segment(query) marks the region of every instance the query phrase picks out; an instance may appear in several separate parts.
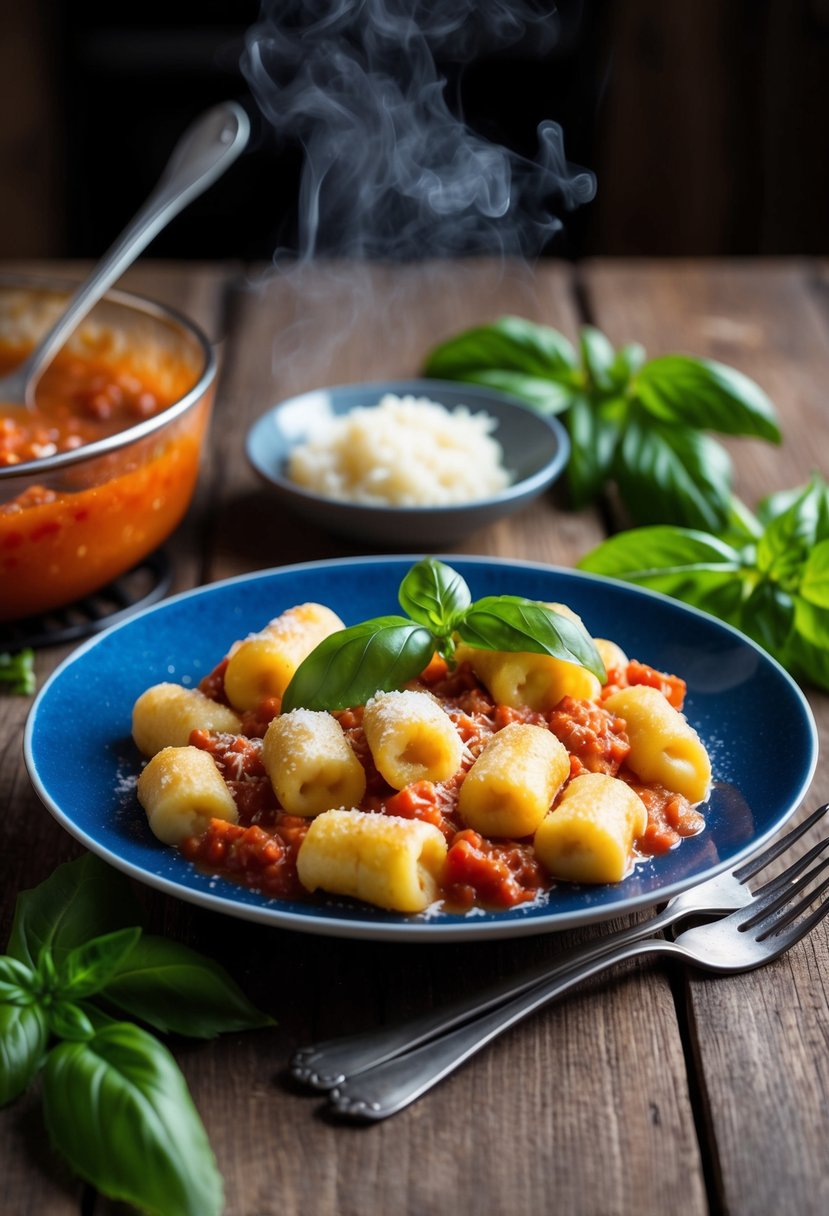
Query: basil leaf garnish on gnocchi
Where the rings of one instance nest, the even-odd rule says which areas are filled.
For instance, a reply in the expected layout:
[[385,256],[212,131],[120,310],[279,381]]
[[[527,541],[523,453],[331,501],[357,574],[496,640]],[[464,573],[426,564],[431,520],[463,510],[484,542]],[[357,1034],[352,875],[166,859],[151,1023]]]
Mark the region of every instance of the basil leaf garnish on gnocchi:
[[399,589],[399,603],[412,619],[428,628],[437,635],[449,635],[456,621],[471,606],[472,598],[469,588],[462,576],[446,564],[431,557],[416,563],[404,578]]
[[392,691],[419,677],[436,653],[453,666],[456,642],[461,641],[473,647],[494,651],[543,654],[582,666],[605,682],[605,667],[591,637],[577,620],[544,604],[517,596],[489,596],[473,602],[466,581],[451,567],[431,557],[417,562],[404,578],[399,589],[399,601],[411,617],[389,616],[374,618],[329,635],[303,660],[290,682],[281,701],[283,713],[299,707],[314,710],[339,710],[363,704],[376,693]]
[[320,643],[299,666],[285,691],[282,701],[282,711],[298,708],[333,710],[363,704],[376,692],[395,690],[418,675],[432,658],[436,642],[431,631],[424,626],[400,616],[386,616],[372,619],[333,634]]
[[457,626],[458,637],[471,646],[488,650],[543,654],[582,666],[603,682],[606,678],[605,667],[592,639],[577,622],[541,603],[515,596],[502,595],[485,597],[473,603]]

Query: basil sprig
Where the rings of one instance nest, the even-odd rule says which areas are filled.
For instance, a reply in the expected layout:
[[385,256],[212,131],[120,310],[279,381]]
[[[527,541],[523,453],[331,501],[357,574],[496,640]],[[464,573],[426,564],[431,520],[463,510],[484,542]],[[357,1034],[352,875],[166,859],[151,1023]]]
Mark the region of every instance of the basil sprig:
[[12,1101],[42,1072],[44,1119],[54,1145],[78,1174],[106,1195],[165,1216],[217,1216],[223,1208],[223,1183],[203,1126],[173,1056],[150,1032],[121,1017],[125,1013],[156,1029],[206,1039],[221,1033],[267,1026],[273,1021],[253,1006],[228,974],[218,964],[169,939],[147,935],[135,922],[137,909],[128,880],[89,854],[60,867],[38,887],[19,895],[6,956],[0,956],[0,1105]]
[[34,651],[30,648],[26,648],[16,653],[0,652],[0,692],[4,691],[16,695],[30,695],[34,693],[36,685],[34,669]]
[[738,627],[764,647],[796,677],[829,690],[829,486],[816,474],[806,486],[769,496],[759,504],[756,516],[735,500],[723,531],[719,536],[686,528],[660,526],[641,528],[620,533],[599,545],[578,564],[582,569],[652,588],[697,606]]
[[436,347],[427,358],[424,371],[428,376],[483,384],[517,396],[543,413],[562,414],[572,443],[567,473],[571,502],[576,509],[586,506],[613,482],[634,524],[666,523],[714,531],[724,528],[728,516],[732,483],[732,465],[726,449],[706,432],[752,436],[773,442],[781,441],[774,408],[764,392],[744,374],[717,362],[681,355],[666,355],[646,362],[644,349],[636,343],[616,349],[600,331],[588,326],[581,330],[578,352],[557,330],[515,317],[504,317],[493,324],[466,331]]
[[436,651],[452,664],[457,639],[480,649],[545,654],[585,667],[603,681],[607,677],[600,655],[588,634],[573,621],[541,603],[512,595],[489,596],[474,602],[466,582],[454,569],[432,557],[417,562],[405,576],[397,593],[401,607],[410,615],[377,617],[328,636],[299,666],[283,695],[282,710],[286,712],[299,707],[317,710],[335,710],[363,704],[376,692],[397,689],[420,675]]

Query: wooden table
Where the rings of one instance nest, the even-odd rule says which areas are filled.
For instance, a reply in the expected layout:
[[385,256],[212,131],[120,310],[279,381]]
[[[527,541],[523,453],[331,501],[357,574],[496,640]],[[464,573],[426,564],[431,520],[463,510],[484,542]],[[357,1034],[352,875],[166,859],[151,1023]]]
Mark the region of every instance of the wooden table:
[[[822,1214],[829,1210],[829,952],[825,925],[774,966],[736,978],[709,978],[658,962],[641,962],[579,992],[509,1033],[414,1107],[384,1123],[360,1128],[320,1119],[318,1099],[293,1091],[279,1075],[295,1045],[398,1018],[592,935],[596,930],[503,942],[420,946],[328,940],[231,920],[152,892],[142,892],[153,926],[218,958],[279,1022],[277,1029],[173,1046],[220,1160],[231,1216],[404,1216],[474,1216],[554,1211],[570,1216]],[[652,355],[678,349],[732,363],[757,379],[778,405],[786,440],[780,449],[752,441],[733,441],[739,494],[752,505],[766,492],[803,483],[814,466],[826,468],[829,337],[825,273],[812,262],[597,263],[543,266],[536,272],[490,263],[318,267],[288,276],[232,265],[144,265],[127,275],[127,285],[184,309],[217,341],[223,358],[212,441],[194,507],[172,542],[177,589],[265,567],[362,551],[284,515],[246,465],[242,440],[251,421],[279,398],[317,385],[415,374],[430,346],[460,329],[511,312],[548,322],[573,336],[585,319],[602,327],[615,342],[640,340]],[[41,807],[26,777],[20,745],[28,701],[0,697],[0,816],[4,940],[17,890],[34,884],[80,850]],[[12,1216],[100,1213],[113,1210],[60,1169],[46,1145],[35,1093],[2,1114],[0,1206]],[[553,494],[514,518],[468,538],[461,550],[571,565],[605,535],[599,512],[565,513]],[[829,795],[829,748],[803,808],[810,811]],[[37,654],[41,681],[66,652],[55,647]],[[809,693],[826,744],[829,697]],[[249,536],[238,525],[253,509],[260,522]]]

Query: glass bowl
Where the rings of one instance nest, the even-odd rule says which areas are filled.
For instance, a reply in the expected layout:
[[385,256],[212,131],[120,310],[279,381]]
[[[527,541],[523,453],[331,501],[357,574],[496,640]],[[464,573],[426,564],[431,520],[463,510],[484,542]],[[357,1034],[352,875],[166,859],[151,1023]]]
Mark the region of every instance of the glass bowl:
[[[194,490],[215,387],[216,361],[207,339],[192,322],[166,307],[125,292],[111,292],[95,307],[64,347],[67,352],[114,368],[151,386],[161,400],[171,404],[115,433],[69,450],[0,467],[0,621],[13,621],[68,604],[106,585],[160,546],[184,516]],[[0,277],[0,348],[25,354],[63,308],[72,289],[66,285]],[[11,407],[4,414],[19,417],[19,407]],[[0,426],[5,410],[0,402]]]

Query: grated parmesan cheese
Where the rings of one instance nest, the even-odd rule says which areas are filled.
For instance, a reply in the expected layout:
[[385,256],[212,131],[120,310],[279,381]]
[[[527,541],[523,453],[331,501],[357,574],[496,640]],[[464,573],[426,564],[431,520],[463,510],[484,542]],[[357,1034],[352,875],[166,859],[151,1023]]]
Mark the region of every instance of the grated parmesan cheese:
[[485,412],[472,413],[465,405],[451,410],[426,398],[386,394],[376,406],[359,407],[313,431],[308,441],[294,449],[288,464],[288,476],[297,484],[332,499],[370,505],[415,507],[457,504],[491,497],[510,484],[500,444],[491,436],[498,422]]

